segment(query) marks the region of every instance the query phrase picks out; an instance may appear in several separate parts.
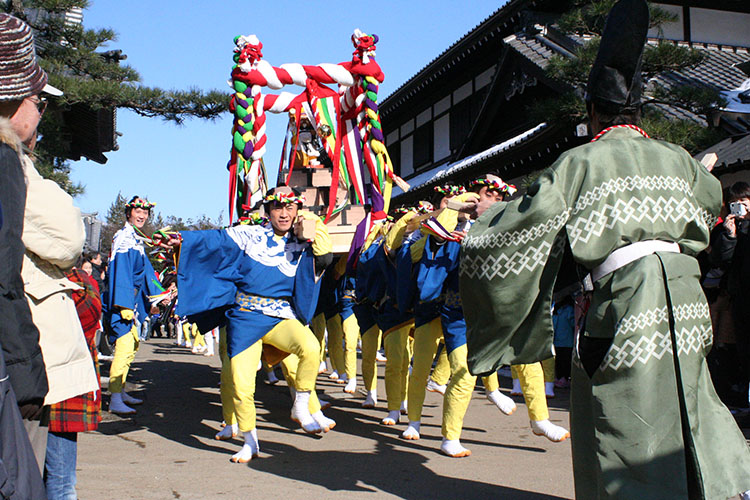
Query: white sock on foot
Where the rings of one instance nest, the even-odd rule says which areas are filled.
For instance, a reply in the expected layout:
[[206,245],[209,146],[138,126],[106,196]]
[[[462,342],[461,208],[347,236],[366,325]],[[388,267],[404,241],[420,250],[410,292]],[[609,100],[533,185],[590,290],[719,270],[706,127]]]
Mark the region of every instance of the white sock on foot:
[[349,379],[348,380],[344,389],[344,392],[352,394],[355,393],[357,384],[357,377],[353,377]]
[[243,433],[245,442],[240,451],[232,456],[230,461],[237,463],[247,463],[253,458],[258,457],[259,453],[259,445],[257,437],[257,430],[253,429],[252,431]]
[[323,432],[328,432],[336,426],[336,422],[332,419],[325,416],[321,410],[311,415],[312,417],[318,424],[321,428]]
[[318,373],[319,374],[325,373],[327,371],[327,367],[325,361],[324,361],[320,363]]
[[235,423],[230,425],[226,425],[222,430],[215,435],[215,440],[228,440],[238,436],[239,434],[238,425],[239,424]]
[[362,408],[373,408],[378,404],[377,389],[372,391],[367,391],[366,399],[362,404]]
[[339,375],[337,371],[335,370],[334,369],[328,377],[329,379],[333,380],[337,380],[339,379]]
[[399,422],[401,413],[398,409],[394,411],[389,411],[388,415],[381,421],[382,424],[390,426],[395,425]]
[[292,410],[292,418],[299,422],[305,432],[312,433],[319,433],[323,430],[313,418],[309,411],[309,405],[310,391],[296,391],[295,400]]
[[439,384],[430,378],[428,381],[426,388],[427,391],[438,393],[442,395],[444,395],[447,387],[447,385],[443,385]]
[[501,393],[499,390],[495,390],[487,394],[487,398],[493,403],[497,406],[500,411],[506,415],[511,415],[517,409],[515,402],[510,398]]
[[471,454],[470,450],[466,449],[461,445],[460,440],[448,440],[444,438],[441,445],[441,451],[448,456],[456,458],[465,457],[469,456]]
[[540,421],[530,421],[532,432],[536,435],[544,436],[552,442],[561,442],[570,437],[570,433],[564,428],[551,423],[549,420],[544,420]]
[[408,412],[408,402],[407,400],[403,400],[401,405],[400,412],[402,415],[406,415]]
[[420,439],[420,422],[418,421],[414,422],[410,421],[406,430],[402,433],[401,438],[408,440],[416,440]]

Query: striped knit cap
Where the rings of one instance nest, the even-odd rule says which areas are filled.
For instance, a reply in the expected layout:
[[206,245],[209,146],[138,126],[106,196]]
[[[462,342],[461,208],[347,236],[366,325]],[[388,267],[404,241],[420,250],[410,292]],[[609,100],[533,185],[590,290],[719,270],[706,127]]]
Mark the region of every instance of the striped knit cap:
[[0,101],[20,100],[30,96],[40,94],[46,85],[48,77],[36,60],[33,36],[30,28],[26,23],[15,17],[3,12],[0,16]]

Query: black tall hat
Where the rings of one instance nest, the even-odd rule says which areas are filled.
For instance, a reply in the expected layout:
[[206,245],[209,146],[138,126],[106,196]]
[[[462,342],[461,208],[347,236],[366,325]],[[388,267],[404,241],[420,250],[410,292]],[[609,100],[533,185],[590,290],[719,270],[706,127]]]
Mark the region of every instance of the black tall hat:
[[586,94],[586,101],[594,103],[599,111],[610,114],[635,112],[640,107],[641,89],[641,65],[649,24],[649,11],[645,0],[620,0],[612,9],[608,15],[597,56],[589,76]]

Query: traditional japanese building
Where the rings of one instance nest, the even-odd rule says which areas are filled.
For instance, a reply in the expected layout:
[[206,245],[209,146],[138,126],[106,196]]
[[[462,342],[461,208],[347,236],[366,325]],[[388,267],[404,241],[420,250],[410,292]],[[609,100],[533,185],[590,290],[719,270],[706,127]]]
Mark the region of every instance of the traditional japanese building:
[[[394,189],[395,204],[409,203],[430,196],[434,185],[447,182],[463,183],[489,172],[497,173],[508,182],[518,183],[524,176],[548,166],[564,151],[588,140],[586,126],[565,126],[532,119],[527,109],[534,101],[560,95],[568,89],[546,75],[545,70],[553,54],[571,58],[583,40],[565,35],[555,27],[555,20],[570,7],[567,1],[511,0],[429,63],[383,101],[380,108],[387,145],[399,173],[412,187],[407,193]],[[698,66],[678,72],[667,72],[657,75],[648,82],[648,87],[680,85],[708,86],[730,97],[732,105],[704,116],[666,105],[656,105],[669,117],[691,120],[704,126],[720,126],[733,136],[750,133],[750,105],[744,105],[748,75],[742,70],[750,64],[750,3],[733,1],[661,1],[660,6],[676,15],[677,20],[650,32],[650,44],[666,39],[701,51],[706,55]],[[716,174],[729,166],[719,161]]]

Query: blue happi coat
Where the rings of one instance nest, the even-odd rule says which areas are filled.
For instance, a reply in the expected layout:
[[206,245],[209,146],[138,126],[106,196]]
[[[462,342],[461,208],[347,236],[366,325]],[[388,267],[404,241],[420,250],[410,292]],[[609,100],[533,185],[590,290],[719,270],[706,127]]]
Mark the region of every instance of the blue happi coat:
[[109,340],[113,343],[122,336],[130,332],[134,321],[122,319],[121,309],[128,309],[134,311],[134,320],[141,322],[148,316],[150,309],[150,298],[164,293],[157,276],[145,252],[144,246],[131,224],[126,223],[124,227],[115,234],[109,259],[108,272],[108,289],[103,298],[103,321],[111,327],[108,333]]
[[183,238],[178,266],[179,315],[191,316],[226,307],[228,352],[231,358],[256,343],[283,319],[296,319],[305,324],[309,323],[315,310],[320,286],[315,274],[312,244],[298,240],[291,232],[283,237],[276,236],[271,226],[246,226],[242,225],[222,230],[193,231],[181,233]]

